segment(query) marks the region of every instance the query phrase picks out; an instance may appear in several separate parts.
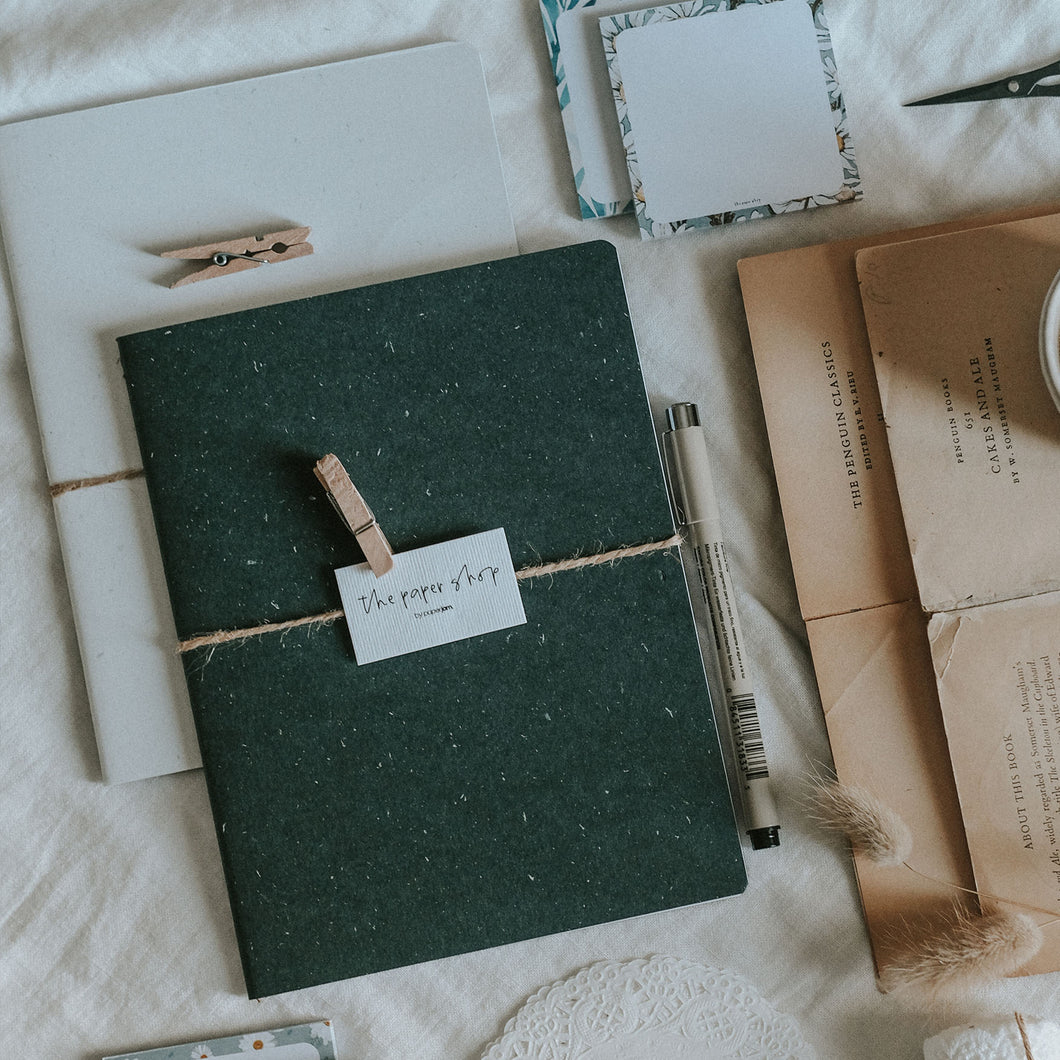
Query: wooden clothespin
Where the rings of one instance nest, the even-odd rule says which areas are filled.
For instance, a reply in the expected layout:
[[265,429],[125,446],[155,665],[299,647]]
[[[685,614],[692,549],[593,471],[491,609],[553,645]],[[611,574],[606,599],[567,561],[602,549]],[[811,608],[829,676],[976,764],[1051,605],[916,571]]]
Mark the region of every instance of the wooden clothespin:
[[313,471],[326,490],[330,501],[347,527],[355,536],[373,573],[378,577],[388,572],[393,566],[392,550],[373,514],[352,482],[340,460],[333,454],[328,454],[317,461]]
[[246,270],[263,264],[276,262],[313,254],[313,246],[306,241],[311,229],[307,226],[256,236],[251,236],[163,252],[163,257],[205,261],[210,263],[197,271],[183,277],[169,286],[173,288],[202,280]]

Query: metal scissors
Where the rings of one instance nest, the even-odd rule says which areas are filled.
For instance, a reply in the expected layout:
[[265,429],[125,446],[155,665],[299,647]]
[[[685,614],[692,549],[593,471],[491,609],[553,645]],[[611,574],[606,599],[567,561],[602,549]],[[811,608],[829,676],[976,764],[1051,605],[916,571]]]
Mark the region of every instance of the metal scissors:
[[994,81],[945,93],[905,104],[905,106],[918,106],[970,101],[1047,96],[1060,96],[1060,59],[1034,70],[1013,74]]

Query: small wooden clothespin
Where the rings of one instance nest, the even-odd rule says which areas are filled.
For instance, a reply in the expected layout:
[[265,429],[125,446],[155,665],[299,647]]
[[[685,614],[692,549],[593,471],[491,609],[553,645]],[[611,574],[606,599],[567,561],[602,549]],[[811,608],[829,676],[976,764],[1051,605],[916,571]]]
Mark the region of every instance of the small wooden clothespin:
[[388,572],[393,566],[392,550],[373,514],[352,482],[340,460],[333,454],[327,454],[318,461],[314,468],[315,475],[325,488],[330,501],[347,527],[355,536],[373,573],[378,577]]
[[251,236],[163,252],[163,257],[205,261],[209,263],[197,271],[183,277],[169,286],[173,288],[202,280],[246,270],[257,266],[313,254],[313,246],[306,241],[311,229],[307,226],[256,236]]

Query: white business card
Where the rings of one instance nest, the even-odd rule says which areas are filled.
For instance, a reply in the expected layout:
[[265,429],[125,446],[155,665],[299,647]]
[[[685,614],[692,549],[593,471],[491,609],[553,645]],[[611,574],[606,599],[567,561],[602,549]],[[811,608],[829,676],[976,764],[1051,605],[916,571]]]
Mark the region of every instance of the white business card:
[[523,624],[526,620],[504,529],[498,529],[395,554],[393,569],[377,578],[366,562],[335,571],[358,665],[364,664]]

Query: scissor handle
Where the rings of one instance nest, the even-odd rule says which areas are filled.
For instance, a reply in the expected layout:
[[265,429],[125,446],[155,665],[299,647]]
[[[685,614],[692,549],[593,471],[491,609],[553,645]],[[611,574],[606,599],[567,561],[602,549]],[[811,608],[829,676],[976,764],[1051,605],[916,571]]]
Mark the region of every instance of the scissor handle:
[[1031,71],[1012,79],[1009,83],[1017,82],[1021,83],[1030,82],[1028,86],[1018,93],[1029,96],[1060,96],[1060,59],[1037,70]]

